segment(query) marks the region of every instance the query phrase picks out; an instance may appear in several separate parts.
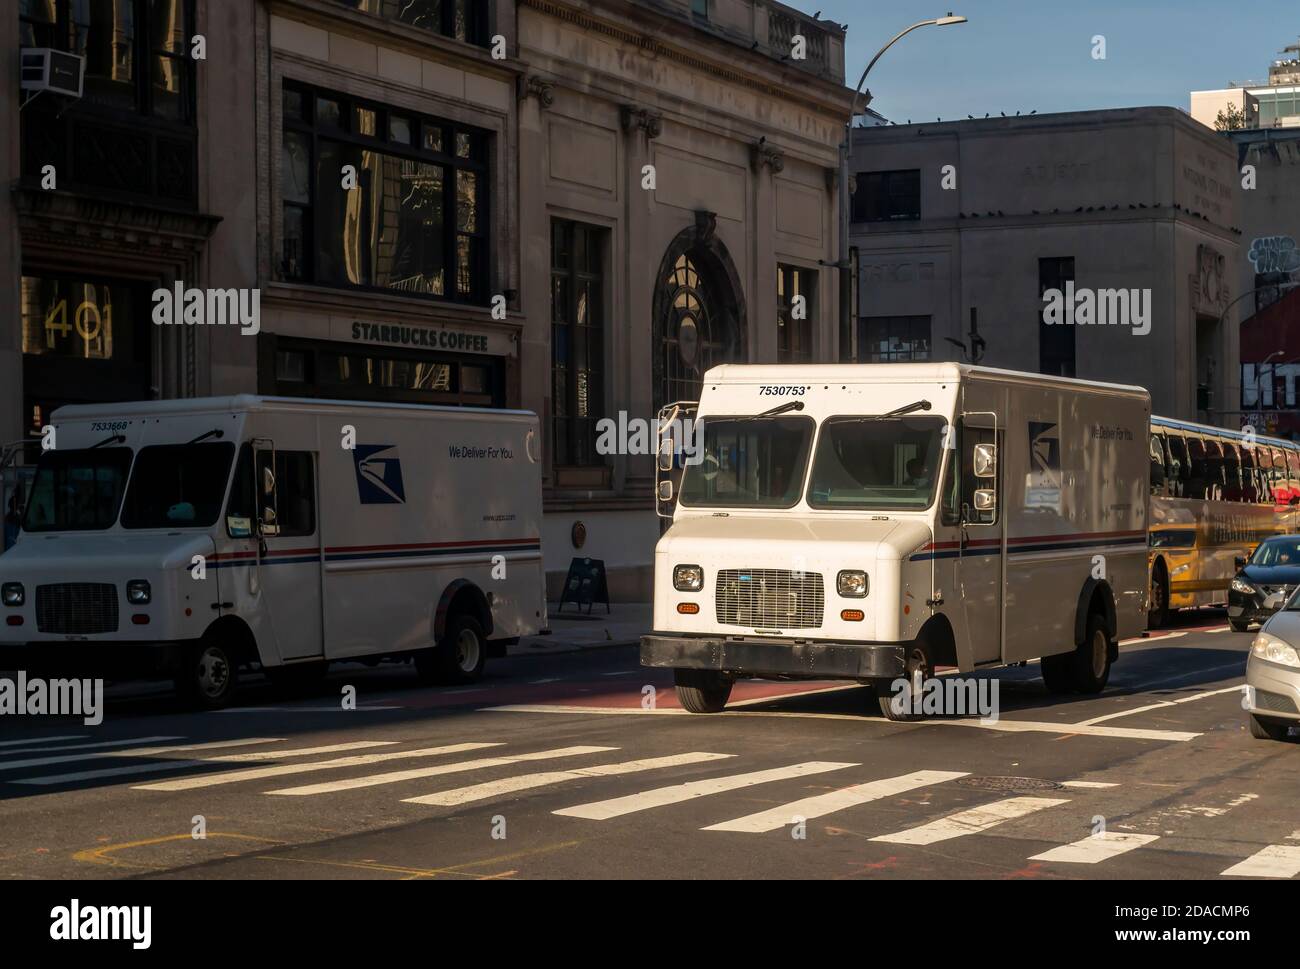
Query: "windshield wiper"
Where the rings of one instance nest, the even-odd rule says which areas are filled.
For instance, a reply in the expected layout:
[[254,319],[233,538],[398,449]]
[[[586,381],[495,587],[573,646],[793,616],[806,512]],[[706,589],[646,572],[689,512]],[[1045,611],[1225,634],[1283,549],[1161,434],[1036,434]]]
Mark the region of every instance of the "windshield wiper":
[[93,445],[88,449],[95,449],[101,446],[110,444],[121,443],[126,440],[125,436],[121,434],[113,434],[107,438]]
[[196,444],[212,437],[220,438],[224,436],[224,431],[219,428],[215,428],[200,435],[187,443],[186,446]]
[[900,407],[883,414],[853,418],[853,422],[866,422],[890,419],[903,416],[920,410],[929,411],[932,405],[930,401],[922,399],[911,404]]
[[803,409],[804,405],[802,401],[792,401],[779,405],[761,413],[754,415],[750,415],[738,418],[737,423],[767,418],[777,416],[792,411],[799,411]]

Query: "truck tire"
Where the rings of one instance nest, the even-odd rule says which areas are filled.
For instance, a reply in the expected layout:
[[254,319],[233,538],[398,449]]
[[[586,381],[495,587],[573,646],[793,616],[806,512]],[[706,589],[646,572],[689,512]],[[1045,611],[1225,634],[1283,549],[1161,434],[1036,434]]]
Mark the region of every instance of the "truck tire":
[[1161,629],[1167,624],[1169,617],[1169,583],[1167,571],[1163,559],[1157,561],[1152,570],[1148,619],[1148,629]]
[[1264,720],[1252,714],[1248,716],[1251,736],[1256,739],[1264,739],[1276,741],[1287,741],[1289,730],[1288,724],[1276,721]]
[[1108,680],[1111,666],[1109,632],[1103,615],[1097,612],[1089,614],[1084,642],[1071,654],[1066,654],[1069,660],[1069,682],[1074,691],[1083,694],[1096,694],[1103,690]]
[[477,620],[466,613],[456,613],[450,618],[442,639],[437,645],[416,654],[415,665],[422,680],[427,683],[448,685],[474,683],[481,677],[487,655],[487,642],[485,633]]
[[1043,681],[1046,688],[1049,693],[1060,695],[1072,693],[1073,689],[1070,674],[1070,666],[1074,653],[1064,653],[1040,658],[1040,668]]
[[231,649],[216,637],[206,637],[184,653],[174,678],[175,693],[187,706],[204,710],[215,710],[227,706],[233,698],[238,683],[238,667]]
[[[912,722],[922,720],[925,715],[915,711],[915,707],[909,709],[906,704],[895,705],[895,695],[892,689],[893,680],[882,680],[874,680],[872,684],[881,715],[892,722]],[[919,682],[923,691],[926,680],[932,678],[932,666],[929,656],[929,648],[923,641],[917,641],[907,654],[904,678],[910,683],[918,682],[915,675],[919,670],[920,675]],[[922,697],[918,695],[913,698],[919,703]]]
[[1249,627],[1249,622],[1232,619],[1229,619],[1229,624],[1232,631],[1237,632],[1247,632]]
[[676,696],[681,707],[689,712],[699,714],[720,712],[724,709],[731,692],[734,681],[722,673],[710,670],[674,669],[674,677]]

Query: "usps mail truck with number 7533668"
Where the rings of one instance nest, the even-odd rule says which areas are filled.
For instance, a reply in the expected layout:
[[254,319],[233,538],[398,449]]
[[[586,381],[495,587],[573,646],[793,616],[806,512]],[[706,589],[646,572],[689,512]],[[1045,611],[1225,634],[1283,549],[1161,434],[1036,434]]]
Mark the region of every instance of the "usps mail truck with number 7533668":
[[486,658],[545,625],[545,587],[540,545],[542,499],[537,417],[520,411],[238,396],[60,408],[54,414],[26,501],[18,541],[0,560],[0,669],[54,670],[124,679],[145,675],[173,678],[178,690],[200,706],[217,707],[229,701],[241,669],[259,665],[271,678],[296,681],[319,675],[331,661],[411,661],[428,682],[463,682],[478,678]]
[[[1038,659],[1049,690],[1091,693],[1104,689],[1120,638],[1141,632],[1146,620],[1149,394],[1139,388],[958,365],[901,363],[884,365],[722,366],[705,374],[692,450],[670,440],[660,442],[658,502],[674,519],[655,549],[654,632],[641,640],[642,664],[674,670],[680,703],[694,713],[722,710],[737,677],[850,679],[874,686],[885,716],[910,719],[919,711],[894,702],[901,678],[914,685],[942,666],[965,671]],[[686,458],[679,483],[672,473]]]

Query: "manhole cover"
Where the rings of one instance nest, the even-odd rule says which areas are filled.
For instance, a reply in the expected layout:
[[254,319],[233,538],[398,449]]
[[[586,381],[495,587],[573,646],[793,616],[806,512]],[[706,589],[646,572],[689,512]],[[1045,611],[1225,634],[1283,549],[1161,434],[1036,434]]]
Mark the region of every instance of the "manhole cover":
[[1052,781],[1038,778],[1009,776],[975,776],[958,779],[956,783],[963,786],[994,792],[1030,792],[1059,790],[1063,789],[1062,785]]

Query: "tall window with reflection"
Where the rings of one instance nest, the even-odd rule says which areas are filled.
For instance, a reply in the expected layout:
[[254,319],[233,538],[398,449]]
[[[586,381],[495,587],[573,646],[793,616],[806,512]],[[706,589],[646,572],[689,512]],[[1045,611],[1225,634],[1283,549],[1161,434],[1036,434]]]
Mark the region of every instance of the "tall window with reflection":
[[431,31],[456,40],[479,45],[486,45],[488,38],[489,0],[337,0],[348,7],[386,19]]
[[332,93],[286,84],[282,96],[281,198],[283,207],[281,269],[282,277],[327,285],[380,289],[472,303],[487,302],[489,233],[487,216],[488,134],[480,130]]
[[778,363],[807,363],[812,361],[812,338],[817,271],[778,263],[777,281],[778,285]]
[[606,229],[557,218],[552,221],[551,260],[552,374],[552,442],[555,467],[602,465],[605,460],[595,451],[596,423],[604,414],[603,360],[604,300],[603,265]]
[[189,54],[194,20],[194,0],[18,0],[19,40],[22,47],[48,47],[80,55],[86,59],[83,104],[184,122],[193,120],[194,61]]

